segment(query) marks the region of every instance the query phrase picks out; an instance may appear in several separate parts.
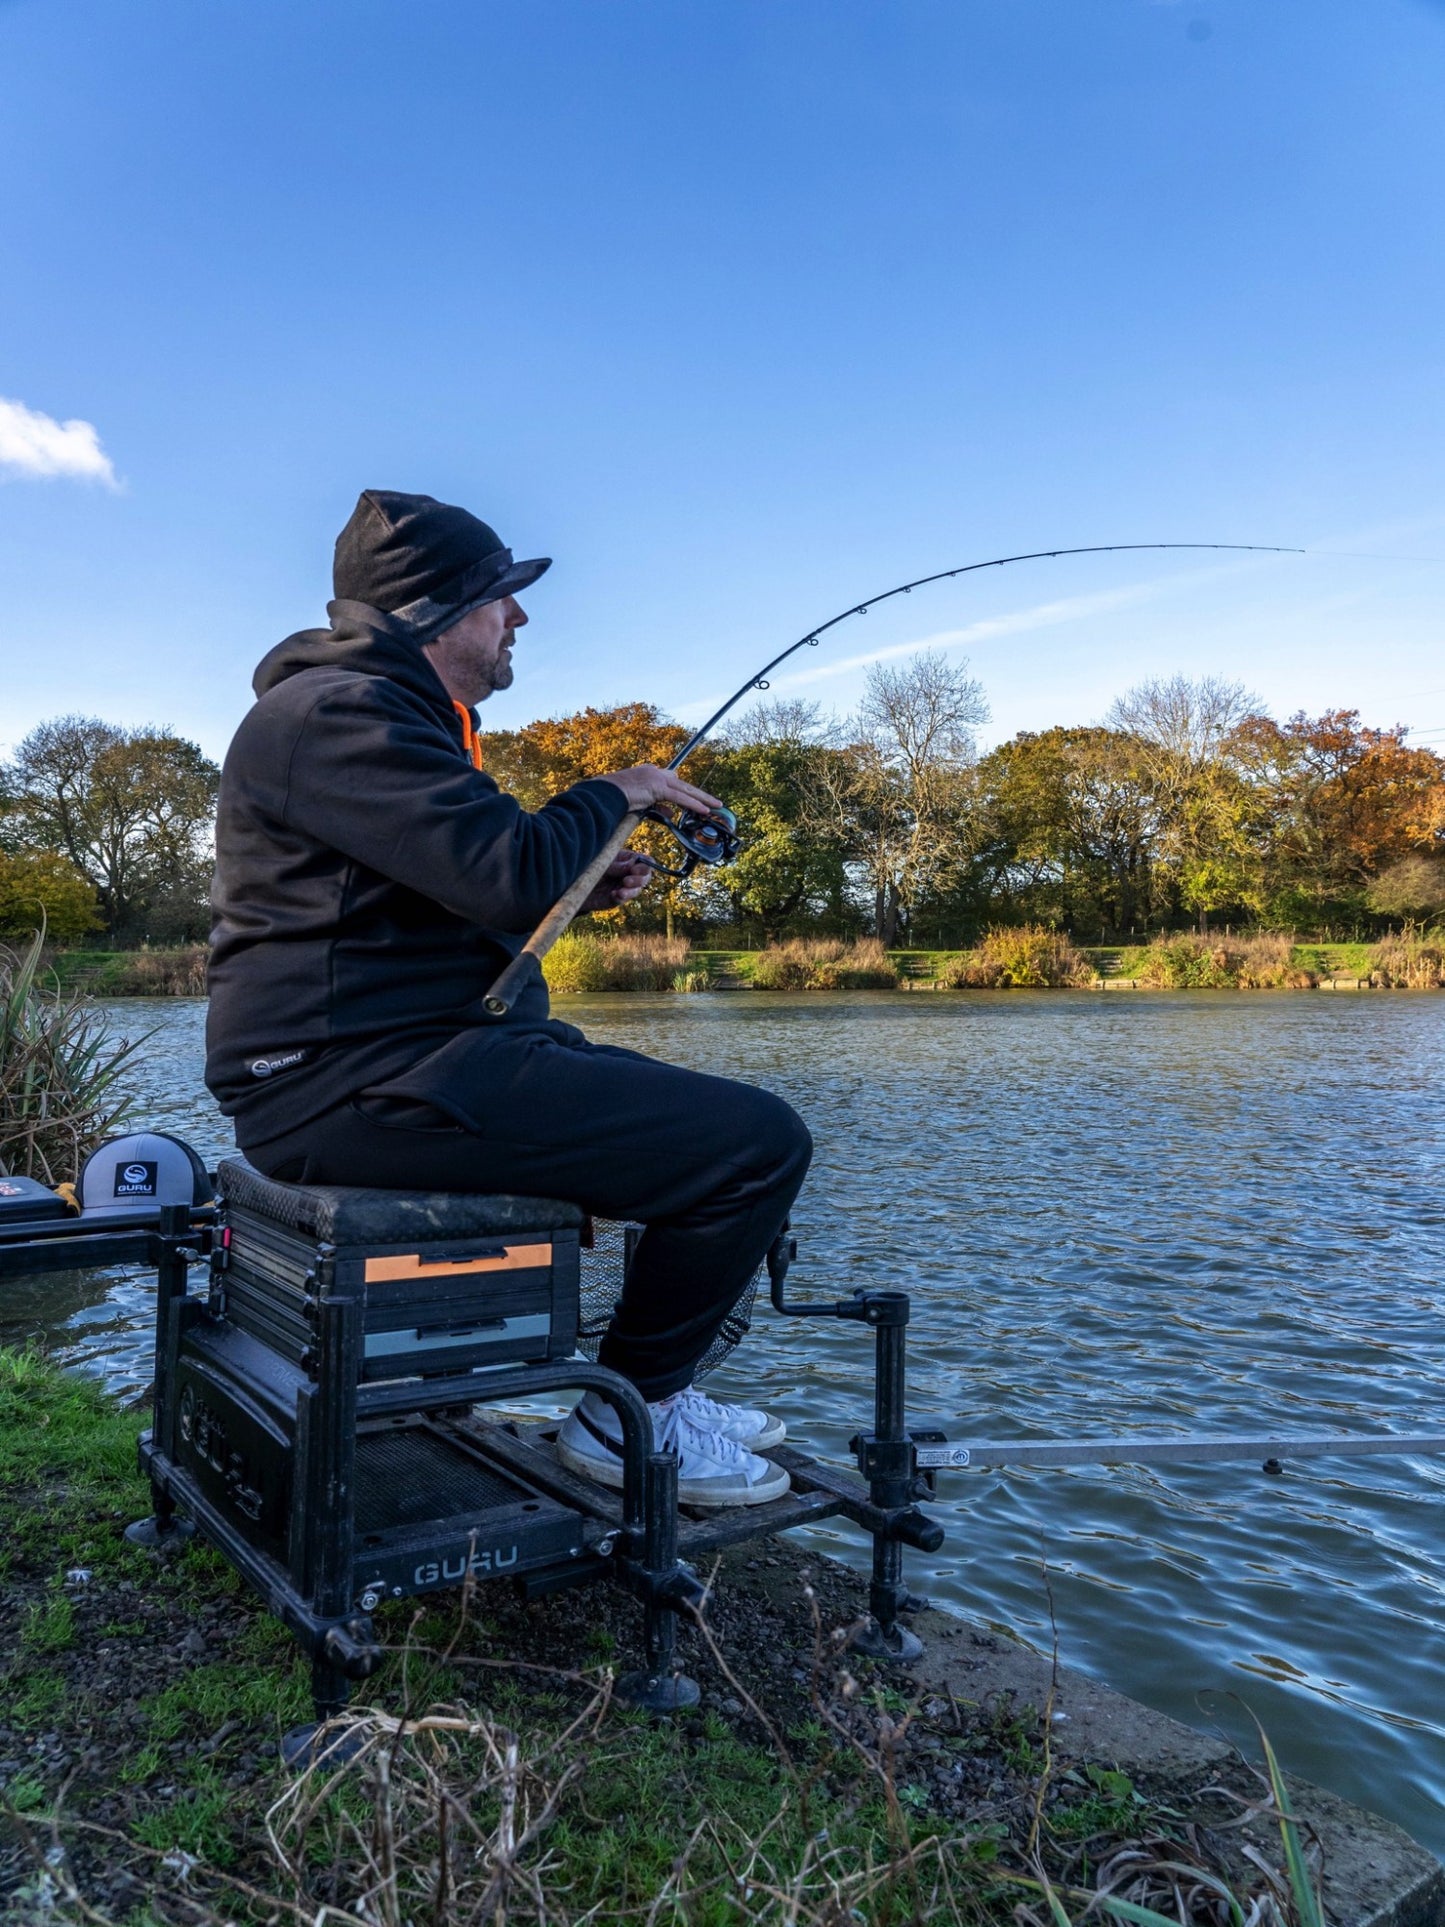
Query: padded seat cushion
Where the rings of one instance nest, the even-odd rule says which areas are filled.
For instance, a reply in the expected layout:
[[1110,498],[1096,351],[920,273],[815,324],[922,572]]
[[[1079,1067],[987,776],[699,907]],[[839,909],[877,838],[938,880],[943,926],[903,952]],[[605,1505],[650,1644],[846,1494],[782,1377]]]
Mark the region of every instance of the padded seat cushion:
[[221,1162],[217,1182],[222,1200],[296,1232],[340,1246],[397,1244],[545,1229],[552,1230],[580,1228],[585,1214],[573,1203],[503,1194],[421,1192],[329,1186],[301,1187],[268,1179],[239,1157]]

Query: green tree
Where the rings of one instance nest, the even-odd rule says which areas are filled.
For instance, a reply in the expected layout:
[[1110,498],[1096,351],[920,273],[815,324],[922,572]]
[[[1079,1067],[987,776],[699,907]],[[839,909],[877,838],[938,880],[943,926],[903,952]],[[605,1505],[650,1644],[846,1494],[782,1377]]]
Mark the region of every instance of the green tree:
[[847,921],[845,848],[826,820],[809,810],[809,800],[836,748],[814,705],[777,702],[756,707],[719,743],[707,777],[708,786],[727,803],[745,827],[741,855],[725,870],[695,873],[697,893],[704,907],[736,923],[756,922],[769,943],[800,921],[810,927],[840,927]]
[[1195,680],[1177,676],[1140,684],[1114,703],[1106,720],[1115,733],[1132,738],[1141,775],[1151,791],[1157,814],[1157,857],[1161,883],[1167,882],[1178,906],[1193,912],[1205,933],[1210,915],[1250,906],[1258,873],[1256,795],[1245,781],[1237,753],[1241,727],[1259,705],[1241,684],[1210,676]]
[[990,916],[1061,924],[1082,937],[1126,933],[1148,922],[1153,912],[1162,814],[1136,740],[1128,733],[1095,726],[1021,733],[983,758],[978,774],[980,837],[976,864],[988,874],[984,905]]
[[24,939],[43,928],[49,940],[62,944],[75,944],[100,926],[96,893],[90,882],[67,858],[53,851],[9,852],[0,849],[0,939]]
[[59,852],[93,885],[105,931],[112,942],[177,941],[199,938],[206,933],[212,822],[220,773],[195,744],[159,729],[126,730],[93,718],[66,716],[40,725],[25,738],[4,771],[6,839],[12,851]]

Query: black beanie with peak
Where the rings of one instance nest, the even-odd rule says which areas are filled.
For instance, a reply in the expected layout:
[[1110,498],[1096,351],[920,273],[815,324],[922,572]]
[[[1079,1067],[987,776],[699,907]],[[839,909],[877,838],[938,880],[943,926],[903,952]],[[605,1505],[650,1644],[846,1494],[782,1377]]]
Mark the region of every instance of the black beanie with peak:
[[428,640],[476,607],[527,587],[550,567],[550,557],[518,561],[491,527],[462,508],[441,503],[430,496],[366,489],[336,543],[333,573],[334,598],[366,604],[408,624],[420,642]]

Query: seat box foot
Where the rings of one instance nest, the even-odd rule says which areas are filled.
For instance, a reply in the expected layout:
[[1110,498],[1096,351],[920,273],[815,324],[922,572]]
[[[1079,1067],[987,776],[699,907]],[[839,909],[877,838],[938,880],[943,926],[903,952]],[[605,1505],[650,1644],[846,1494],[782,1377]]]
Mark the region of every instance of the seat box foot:
[[281,1759],[286,1766],[297,1772],[316,1771],[325,1773],[337,1770],[353,1761],[366,1745],[366,1737],[359,1727],[334,1724],[328,1720],[300,1725],[289,1730],[283,1735],[280,1745]]
[[655,1674],[639,1669],[622,1674],[616,1682],[615,1693],[621,1703],[638,1709],[663,1715],[687,1711],[700,1704],[700,1687],[691,1677],[681,1674]]
[[125,1528],[123,1536],[129,1545],[148,1550],[168,1550],[181,1547],[193,1538],[196,1528],[191,1521],[175,1517],[165,1521],[152,1515],[134,1522]]

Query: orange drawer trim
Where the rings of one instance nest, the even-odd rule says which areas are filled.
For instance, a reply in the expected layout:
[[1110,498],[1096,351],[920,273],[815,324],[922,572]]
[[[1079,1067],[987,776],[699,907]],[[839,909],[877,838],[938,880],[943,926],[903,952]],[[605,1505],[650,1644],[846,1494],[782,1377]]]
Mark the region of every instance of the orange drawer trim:
[[508,1246],[501,1255],[442,1263],[423,1263],[419,1253],[375,1257],[365,1260],[364,1279],[368,1283],[407,1279],[428,1279],[549,1267],[552,1262],[551,1242]]

